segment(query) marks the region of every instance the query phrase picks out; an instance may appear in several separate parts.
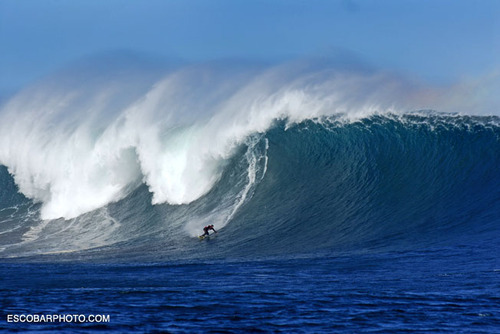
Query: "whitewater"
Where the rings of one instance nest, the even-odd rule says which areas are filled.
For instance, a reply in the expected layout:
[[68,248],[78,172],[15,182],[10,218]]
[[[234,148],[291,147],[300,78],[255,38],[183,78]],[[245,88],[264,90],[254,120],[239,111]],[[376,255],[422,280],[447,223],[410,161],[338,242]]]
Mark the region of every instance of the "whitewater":
[[80,78],[77,74],[65,73],[25,90],[7,102],[2,109],[0,162],[9,168],[23,194],[43,204],[41,211],[41,219],[73,218],[121,199],[141,182],[146,183],[153,194],[153,203],[183,204],[192,202],[209,191],[220,177],[224,163],[250,135],[267,131],[276,120],[286,119],[289,124],[333,114],[365,115],[394,108],[393,96],[400,96],[400,84],[379,73],[367,75],[324,69],[312,69],[305,65],[284,65],[259,71],[229,70],[207,66],[196,66],[180,69],[154,81],[135,82],[146,78],[120,77],[120,73]]

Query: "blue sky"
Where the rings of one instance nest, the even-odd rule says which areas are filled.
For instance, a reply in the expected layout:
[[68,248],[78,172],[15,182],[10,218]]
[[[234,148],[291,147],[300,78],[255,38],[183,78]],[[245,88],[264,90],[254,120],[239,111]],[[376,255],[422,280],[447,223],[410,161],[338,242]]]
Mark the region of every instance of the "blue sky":
[[312,0],[204,0],[163,1],[155,0],[0,0],[0,91],[18,88],[73,62],[89,56],[118,50],[149,55],[155,57],[176,58],[196,62],[216,59],[237,58],[278,61],[300,57],[319,56],[341,53],[354,56],[371,65],[404,73],[429,81],[445,82],[464,77],[482,76],[499,69],[500,51],[500,1],[420,0],[342,0],[334,1]]

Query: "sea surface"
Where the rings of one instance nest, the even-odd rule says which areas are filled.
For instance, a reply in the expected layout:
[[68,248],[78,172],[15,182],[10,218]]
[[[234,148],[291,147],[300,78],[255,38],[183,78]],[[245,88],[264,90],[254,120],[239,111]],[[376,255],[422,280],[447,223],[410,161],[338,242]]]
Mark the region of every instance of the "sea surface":
[[[154,71],[75,70],[53,76],[18,93],[0,106],[0,330],[4,332],[58,332],[65,333],[110,332],[235,333],[246,332],[323,333],[491,333],[500,332],[500,120],[498,116],[401,107],[419,101],[422,92],[379,73],[363,73],[313,66],[283,66],[261,69],[225,69],[213,65]],[[99,315],[103,321],[53,321],[52,315],[79,318]],[[203,241],[197,238],[207,224],[214,224],[218,233]]]
[[[149,264],[57,264],[53,263],[17,264],[2,264],[2,318],[1,330],[5,332],[54,332],[85,333],[91,330],[106,332],[236,333],[245,332],[322,333],[392,333],[411,332],[434,333],[496,333],[500,327],[499,266],[496,254],[465,245],[422,251],[351,255],[321,256],[310,258],[283,258],[247,261],[218,260],[214,261],[153,263]],[[7,314],[60,314],[109,315],[109,321],[102,323],[9,323],[5,321]]]

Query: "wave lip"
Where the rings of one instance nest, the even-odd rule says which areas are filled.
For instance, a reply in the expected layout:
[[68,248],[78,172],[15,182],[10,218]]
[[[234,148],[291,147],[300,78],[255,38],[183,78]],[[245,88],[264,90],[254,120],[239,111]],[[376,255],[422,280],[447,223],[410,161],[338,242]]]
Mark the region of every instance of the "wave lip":
[[105,72],[90,71],[94,75],[86,75],[79,82],[71,77],[83,77],[78,68],[40,83],[21,92],[5,104],[0,111],[0,163],[8,167],[22,193],[42,205],[42,219],[73,218],[124,198],[141,183],[145,183],[153,194],[153,203],[187,204],[208,193],[221,177],[225,165],[250,135],[267,132],[278,120],[286,120],[290,124],[327,115],[342,114],[357,118],[406,105],[420,93],[406,82],[385,73],[348,71],[325,67],[306,62],[297,62],[273,67],[224,69],[220,66],[208,65],[189,66],[168,71],[161,77],[129,70],[124,77],[123,71]]

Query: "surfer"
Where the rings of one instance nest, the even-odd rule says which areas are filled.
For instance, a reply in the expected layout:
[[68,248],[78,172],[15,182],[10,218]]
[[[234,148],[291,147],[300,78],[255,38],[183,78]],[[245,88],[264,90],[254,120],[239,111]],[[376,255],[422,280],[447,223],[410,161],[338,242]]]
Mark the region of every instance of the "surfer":
[[209,231],[212,230],[216,233],[218,232],[214,229],[214,225],[208,225],[203,228],[204,234],[203,233],[202,237],[207,236],[209,235]]

